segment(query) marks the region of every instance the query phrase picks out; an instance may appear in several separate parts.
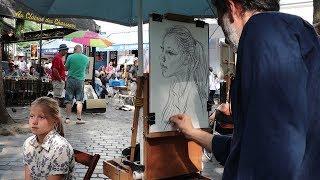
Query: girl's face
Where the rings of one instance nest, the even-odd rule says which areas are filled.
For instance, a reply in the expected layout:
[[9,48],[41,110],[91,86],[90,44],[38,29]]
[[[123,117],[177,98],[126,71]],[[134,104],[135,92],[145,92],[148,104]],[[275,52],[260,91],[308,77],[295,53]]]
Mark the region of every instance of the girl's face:
[[160,66],[162,71],[162,75],[165,77],[170,77],[174,76],[186,67],[184,63],[186,60],[184,59],[183,52],[182,53],[175,39],[171,36],[166,36],[162,42],[160,60]]
[[37,135],[38,136],[43,136],[43,137],[49,133],[54,127],[54,120],[46,114],[43,108],[39,105],[33,105],[35,106],[31,106],[29,120],[29,126],[33,134]]

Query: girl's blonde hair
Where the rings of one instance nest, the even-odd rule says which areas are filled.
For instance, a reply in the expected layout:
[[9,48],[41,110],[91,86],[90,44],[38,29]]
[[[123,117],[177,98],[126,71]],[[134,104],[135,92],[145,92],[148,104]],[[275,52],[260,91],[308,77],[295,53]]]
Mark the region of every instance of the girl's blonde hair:
[[49,97],[41,97],[37,99],[31,103],[31,107],[34,106],[40,106],[45,109],[44,110],[47,116],[54,120],[54,127],[57,132],[62,136],[64,136],[64,134],[62,122],[61,118],[59,105],[57,101]]

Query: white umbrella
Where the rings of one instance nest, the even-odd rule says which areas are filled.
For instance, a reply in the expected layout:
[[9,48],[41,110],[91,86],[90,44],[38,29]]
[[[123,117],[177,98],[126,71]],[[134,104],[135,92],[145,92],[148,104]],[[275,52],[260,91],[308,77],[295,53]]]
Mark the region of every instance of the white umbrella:
[[71,53],[72,53],[74,48],[76,45],[80,45],[83,46],[80,44],[69,41],[61,39],[53,39],[55,40],[51,40],[47,42],[43,43],[42,47],[42,51],[46,52],[47,51],[54,51],[58,50],[58,49],[61,43],[62,44],[66,44],[69,49],[68,52]]

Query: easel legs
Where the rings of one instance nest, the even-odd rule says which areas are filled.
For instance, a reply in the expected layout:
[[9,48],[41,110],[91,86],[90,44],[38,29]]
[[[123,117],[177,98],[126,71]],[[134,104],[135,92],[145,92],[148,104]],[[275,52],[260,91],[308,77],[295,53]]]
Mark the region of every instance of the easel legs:
[[131,131],[132,129],[131,140],[131,146],[130,161],[132,162],[134,161],[134,157],[136,145],[137,133],[139,118],[140,110],[143,105],[142,93],[143,89],[143,81],[144,77],[139,77],[137,81],[137,88],[135,102],[135,107],[133,120],[132,125]]

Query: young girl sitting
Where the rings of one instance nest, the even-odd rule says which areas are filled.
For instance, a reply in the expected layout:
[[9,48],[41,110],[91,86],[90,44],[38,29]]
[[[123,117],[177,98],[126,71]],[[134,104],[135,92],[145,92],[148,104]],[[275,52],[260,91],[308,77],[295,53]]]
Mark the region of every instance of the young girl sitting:
[[58,103],[57,101],[48,97],[40,97],[31,104],[29,122],[30,129],[34,135],[28,138],[24,143],[24,152],[23,152],[25,168],[25,179],[60,179],[75,179],[74,174],[74,166],[75,162],[73,148],[64,137],[63,129]]

